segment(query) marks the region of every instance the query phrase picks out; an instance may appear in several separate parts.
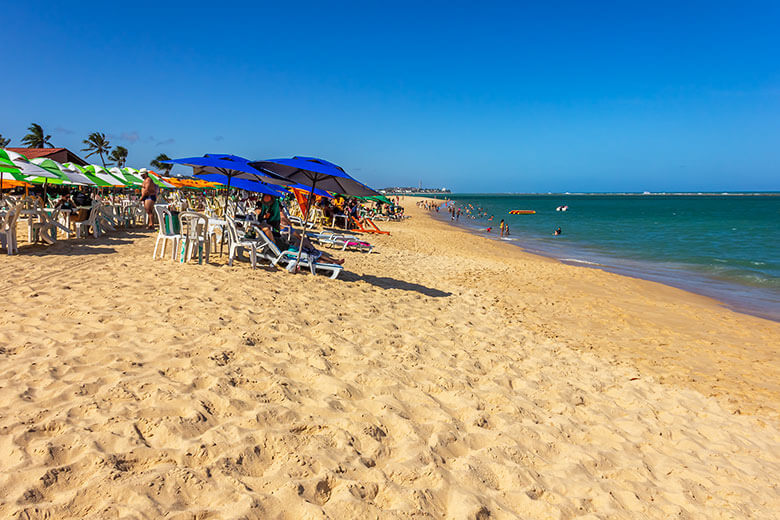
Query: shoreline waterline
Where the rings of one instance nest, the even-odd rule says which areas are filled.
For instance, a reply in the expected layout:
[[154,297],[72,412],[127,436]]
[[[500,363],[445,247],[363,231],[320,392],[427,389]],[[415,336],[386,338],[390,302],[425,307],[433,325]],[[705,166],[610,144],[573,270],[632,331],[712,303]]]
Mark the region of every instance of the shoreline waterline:
[[[732,311],[780,323],[780,300],[775,292],[770,289],[741,284],[733,280],[717,279],[695,271],[691,267],[673,263],[623,258],[618,255],[606,255],[588,251],[566,242],[555,249],[548,247],[535,237],[519,234],[513,234],[509,237],[500,238],[497,232],[498,218],[487,225],[493,225],[494,233],[485,232],[485,223],[468,219],[463,214],[461,221],[451,221],[447,211],[431,211],[431,217],[472,234],[517,247],[525,253],[551,259],[569,265],[597,269],[619,275],[661,284],[714,300],[721,306]],[[425,197],[438,203],[444,203],[442,199]],[[412,202],[415,198],[421,201],[422,197],[411,197]]]

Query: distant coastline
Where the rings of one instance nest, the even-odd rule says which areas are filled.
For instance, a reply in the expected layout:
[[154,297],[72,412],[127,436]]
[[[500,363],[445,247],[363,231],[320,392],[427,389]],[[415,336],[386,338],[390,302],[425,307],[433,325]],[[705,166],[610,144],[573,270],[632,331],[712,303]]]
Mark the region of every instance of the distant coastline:
[[504,196],[508,195],[527,196],[569,196],[573,195],[580,196],[780,196],[780,191],[708,192],[464,192],[440,191],[433,190],[429,191],[401,192],[386,192],[387,194],[400,195],[425,196],[430,195],[442,194],[454,196],[487,196],[500,195]]

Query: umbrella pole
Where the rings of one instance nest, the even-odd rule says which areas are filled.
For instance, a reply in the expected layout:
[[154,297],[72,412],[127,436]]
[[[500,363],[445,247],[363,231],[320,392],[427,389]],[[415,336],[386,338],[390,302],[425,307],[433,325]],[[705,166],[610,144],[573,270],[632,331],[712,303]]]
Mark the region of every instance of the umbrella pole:
[[223,217],[227,218],[227,211],[229,195],[230,185],[232,177],[233,176],[228,176],[228,181],[225,198],[225,204],[223,213]]
[[3,197],[3,190],[2,192],[4,174],[0,170],[0,201],[2,201]]
[[[303,244],[305,237],[306,224],[312,201],[314,190],[316,183],[316,176],[312,183],[311,191],[307,200],[306,209],[302,223],[301,238],[299,246],[298,254],[296,259],[295,270],[297,271],[299,268],[300,256],[301,258]],[[311,258],[309,261],[312,262]]]

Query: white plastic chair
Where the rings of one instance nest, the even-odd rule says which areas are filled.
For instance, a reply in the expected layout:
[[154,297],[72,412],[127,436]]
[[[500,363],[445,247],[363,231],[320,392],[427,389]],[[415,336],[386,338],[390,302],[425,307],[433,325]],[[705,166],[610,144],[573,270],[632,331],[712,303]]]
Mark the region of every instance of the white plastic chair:
[[172,242],[172,250],[171,259],[175,260],[178,245],[182,238],[182,234],[173,232],[173,225],[174,219],[170,211],[168,210],[166,205],[155,205],[154,208],[158,221],[158,235],[155,243],[155,247],[153,253],[153,259],[157,258],[158,245],[162,242],[162,248],[160,254],[160,259],[164,256],[167,243],[170,241]]
[[250,254],[250,260],[252,268],[256,268],[258,247],[262,250],[263,244],[259,239],[249,239],[239,237],[235,221],[233,218],[227,217],[226,224],[229,242],[229,252],[228,265],[232,266],[233,260],[237,255],[241,255],[244,249],[248,249]]
[[203,263],[204,255],[206,263],[208,263],[210,254],[212,238],[216,240],[215,234],[209,232],[208,221],[208,217],[204,214],[192,211],[184,211],[179,214],[180,223],[183,246],[181,262],[189,261],[192,257],[196,249],[198,253],[198,260],[199,264]]
[[7,213],[4,218],[0,218],[0,245],[6,248],[7,254],[10,255],[18,253],[16,230],[17,228],[17,221],[21,208],[17,206],[11,208]]
[[81,237],[83,232],[85,239],[91,227],[93,236],[96,238],[100,236],[101,232],[98,221],[99,211],[100,213],[100,207],[99,203],[94,203],[91,208],[87,220],[83,221],[75,222],[76,237]]

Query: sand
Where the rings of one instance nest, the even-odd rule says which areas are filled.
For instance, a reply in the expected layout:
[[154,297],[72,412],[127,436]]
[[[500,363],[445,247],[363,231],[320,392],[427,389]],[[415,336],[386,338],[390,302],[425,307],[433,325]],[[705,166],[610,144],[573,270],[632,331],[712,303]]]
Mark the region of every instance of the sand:
[[780,513],[779,324],[727,310],[711,300],[668,287],[524,254],[519,248],[474,236],[437,221],[407,202],[411,220],[382,224],[393,236],[371,237],[376,253],[343,253],[348,267],[338,280],[263,268],[252,271],[245,261],[228,268],[224,257],[206,266],[151,259],[154,237],[141,231],[118,231],[106,237],[23,248],[19,256],[0,258],[0,495],[0,518],[171,518],[175,519],[302,518],[776,518]]

